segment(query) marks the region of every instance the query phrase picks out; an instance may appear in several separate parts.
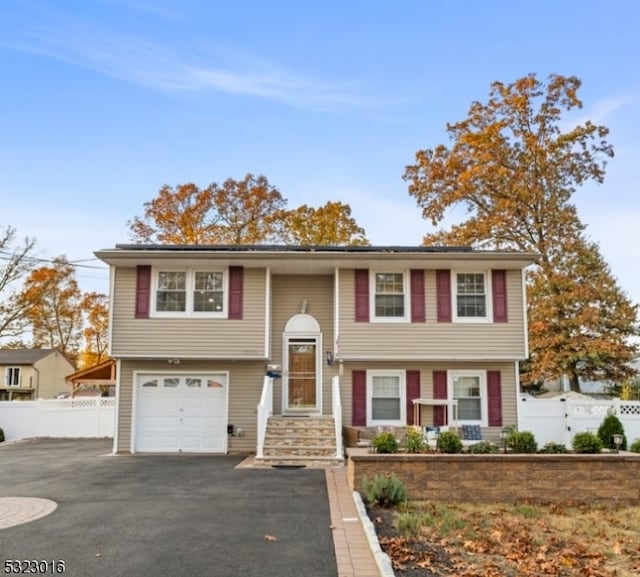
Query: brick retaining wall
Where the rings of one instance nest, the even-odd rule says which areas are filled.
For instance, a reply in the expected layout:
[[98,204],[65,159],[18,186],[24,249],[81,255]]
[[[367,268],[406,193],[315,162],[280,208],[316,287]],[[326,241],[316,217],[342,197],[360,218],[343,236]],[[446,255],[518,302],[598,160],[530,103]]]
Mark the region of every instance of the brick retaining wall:
[[369,454],[364,450],[348,450],[348,477],[352,489],[361,491],[363,477],[371,478],[377,474],[394,474],[406,485],[408,498],[415,500],[498,502],[530,501],[534,502],[609,501],[615,500],[627,503],[640,503],[640,454],[622,453],[551,455],[534,454],[530,455],[468,455],[429,454],[421,455],[395,454]]

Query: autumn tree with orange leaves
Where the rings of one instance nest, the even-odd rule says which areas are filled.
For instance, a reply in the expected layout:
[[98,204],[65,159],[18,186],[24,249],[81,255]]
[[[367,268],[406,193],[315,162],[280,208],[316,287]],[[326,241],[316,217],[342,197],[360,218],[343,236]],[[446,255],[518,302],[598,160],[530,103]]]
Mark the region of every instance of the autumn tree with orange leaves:
[[172,188],[166,185],[162,187],[158,196],[145,204],[144,217],[136,217],[128,223],[132,238],[137,242],[146,242],[164,244],[256,244],[268,242],[278,234],[280,212],[286,207],[286,201],[278,190],[263,176],[249,174],[239,181],[228,179],[221,185],[214,183],[203,189],[191,183],[185,184]]
[[107,296],[96,292],[84,293],[80,306],[85,318],[83,333],[84,347],[81,351],[78,360],[79,367],[89,367],[94,366],[108,359],[108,340],[109,316]]
[[323,206],[316,208],[303,205],[293,210],[287,210],[287,201],[275,187],[271,185],[265,177],[248,174],[241,182],[229,178],[221,185],[214,183],[203,189],[192,183],[179,185],[173,188],[166,185],[161,188],[157,197],[144,204],[144,216],[135,218],[127,223],[133,240],[140,243],[213,245],[217,244],[240,245],[279,243],[298,245],[356,245],[369,244],[364,231],[351,215],[351,207],[340,202],[328,202]]
[[333,202],[329,201],[324,205],[317,208],[311,207],[305,204],[293,210],[283,213],[282,236],[286,244],[306,246],[315,246],[329,245],[340,246],[369,245],[364,229],[359,226],[351,215],[351,207],[338,201]]
[[49,265],[36,268],[26,277],[20,301],[31,304],[26,316],[29,321],[33,348],[47,348],[56,349],[74,360],[81,346],[83,320],[81,304],[82,295],[75,278],[75,268],[63,257],[58,257]]
[[596,244],[588,239],[572,200],[573,194],[588,181],[603,183],[607,158],[613,157],[613,148],[606,140],[608,129],[588,121],[562,130],[562,113],[583,107],[577,94],[581,84],[580,79],[553,74],[544,82],[531,74],[508,84],[493,82],[487,103],[473,102],[466,119],[446,127],[453,144],[417,151],[414,164],[406,167],[404,177],[424,216],[435,226],[442,222],[450,208],[464,206],[469,218],[451,227],[425,236],[424,244],[470,245],[476,248],[530,251],[539,254],[539,262],[528,271],[528,302],[530,358],[523,383],[568,376],[573,390],[579,390],[579,378],[621,379],[631,371],[628,364],[637,348],[628,340],[638,332],[637,309],[618,286]]

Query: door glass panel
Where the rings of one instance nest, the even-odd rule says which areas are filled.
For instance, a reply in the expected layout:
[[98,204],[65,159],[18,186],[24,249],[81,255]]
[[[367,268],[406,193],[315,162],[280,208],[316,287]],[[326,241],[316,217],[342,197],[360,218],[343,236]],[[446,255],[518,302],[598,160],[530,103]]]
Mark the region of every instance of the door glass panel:
[[301,339],[289,342],[289,366],[288,389],[288,403],[290,408],[316,408],[316,343],[314,339]]
[[198,388],[202,387],[202,379],[197,377],[187,377],[185,382],[187,387],[194,388]]
[[179,378],[164,378],[163,381],[163,386],[166,387],[172,387],[170,388],[177,387],[179,384]]

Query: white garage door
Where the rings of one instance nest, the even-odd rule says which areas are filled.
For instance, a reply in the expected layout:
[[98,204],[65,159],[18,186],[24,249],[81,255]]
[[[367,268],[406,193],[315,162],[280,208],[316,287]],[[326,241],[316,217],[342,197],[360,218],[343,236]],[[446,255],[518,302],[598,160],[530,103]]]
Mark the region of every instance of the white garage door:
[[224,373],[205,374],[146,374],[137,376],[135,435],[135,451],[140,452],[192,452],[225,453],[227,449],[227,420],[228,376]]

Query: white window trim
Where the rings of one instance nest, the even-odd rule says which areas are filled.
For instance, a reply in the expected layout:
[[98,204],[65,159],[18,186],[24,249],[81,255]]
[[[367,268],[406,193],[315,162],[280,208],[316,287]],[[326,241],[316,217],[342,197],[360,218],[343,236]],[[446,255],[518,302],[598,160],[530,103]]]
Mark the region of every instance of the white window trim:
[[[367,426],[404,426],[406,423],[406,370],[387,370],[378,369],[374,370],[366,370],[367,377],[366,381],[366,416]],[[372,384],[374,376],[390,376],[399,377],[400,411],[400,420],[372,420]]]
[[454,400],[454,380],[458,377],[464,376],[479,377],[480,381],[481,420],[465,420],[460,418],[459,407],[458,408],[457,421],[458,425],[479,425],[483,427],[488,427],[488,402],[487,379],[487,370],[476,370],[470,369],[460,370],[456,369],[447,371],[447,393],[448,399]]
[[[387,270],[379,269],[370,271],[370,279],[369,283],[370,291],[370,322],[377,323],[400,323],[409,322],[410,308],[410,288],[408,271],[404,270],[400,271],[394,270]],[[380,317],[376,316],[376,274],[403,274],[404,315],[401,317]]]
[[[451,270],[452,303],[453,323],[491,323],[493,318],[493,311],[492,309],[493,301],[491,279],[490,271],[484,270]],[[485,305],[486,315],[482,317],[476,317],[458,316],[457,309],[457,301],[458,297],[457,290],[457,274],[483,274],[484,278],[485,292],[485,296],[486,300]]]
[[[7,366],[5,370],[5,386],[13,388],[17,388],[21,387],[22,375],[22,371],[21,367],[13,366]],[[18,376],[18,380],[17,384],[12,384],[14,383],[9,382],[9,374],[12,370],[17,372]]]
[[[228,318],[229,280],[228,269],[212,269],[197,267],[187,268],[165,267],[154,267],[152,271],[151,294],[151,317],[161,318]],[[222,311],[214,312],[198,312],[193,310],[193,296],[195,281],[195,272],[220,272],[223,276],[223,286]],[[157,311],[157,302],[158,277],[160,272],[181,272],[186,273],[185,289],[186,293],[185,311]]]

